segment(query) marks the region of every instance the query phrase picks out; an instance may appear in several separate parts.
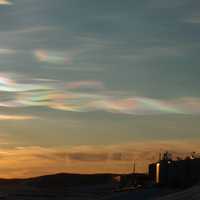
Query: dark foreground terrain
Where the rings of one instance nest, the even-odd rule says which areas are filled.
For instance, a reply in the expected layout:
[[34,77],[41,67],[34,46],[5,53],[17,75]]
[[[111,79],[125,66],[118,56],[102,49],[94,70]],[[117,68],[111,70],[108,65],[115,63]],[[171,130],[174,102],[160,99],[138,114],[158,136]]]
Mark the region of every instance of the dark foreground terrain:
[[33,178],[27,179],[20,179],[10,180],[0,179],[0,199],[11,200],[33,200],[35,199],[40,200],[53,199],[57,200],[68,199],[76,200],[81,199],[85,199],[92,200],[109,195],[111,194],[115,184],[113,180],[114,175],[110,174],[85,175],[74,174],[58,174],[54,175],[50,175]]
[[8,180],[2,179],[0,181],[0,200],[48,200],[52,199],[57,200],[130,200],[135,199],[140,200],[146,200],[150,199],[154,200],[184,200],[188,199],[193,200],[200,200],[200,187],[196,186],[183,191],[177,190],[165,189],[149,187],[150,188],[129,189],[121,191],[116,190],[119,184],[115,179],[116,175],[112,174],[83,175],[73,174],[58,174],[56,175],[42,176],[37,178],[23,179]]

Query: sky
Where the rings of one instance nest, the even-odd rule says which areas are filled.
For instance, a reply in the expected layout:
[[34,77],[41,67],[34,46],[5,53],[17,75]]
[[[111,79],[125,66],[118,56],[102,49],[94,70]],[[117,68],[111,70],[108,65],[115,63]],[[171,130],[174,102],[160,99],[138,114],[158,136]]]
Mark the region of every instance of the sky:
[[200,62],[199,58],[200,44],[200,2],[195,0],[78,0],[0,0],[0,177],[12,178],[19,177],[27,177],[60,172],[87,173],[131,173],[133,160],[136,162],[136,172],[146,172],[148,163],[156,161],[160,152],[167,150],[171,151],[175,156],[179,155],[183,156],[188,155],[193,151],[200,152],[200,97],[199,86]]

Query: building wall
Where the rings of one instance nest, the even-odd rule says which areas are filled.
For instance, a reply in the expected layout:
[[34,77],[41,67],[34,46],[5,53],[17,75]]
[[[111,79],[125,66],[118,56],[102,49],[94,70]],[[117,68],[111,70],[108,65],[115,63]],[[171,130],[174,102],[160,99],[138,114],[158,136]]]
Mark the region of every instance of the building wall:
[[[200,181],[200,159],[187,159],[185,160],[169,161],[165,160],[161,160],[159,163],[159,171],[158,173],[158,168],[156,168],[156,163],[149,165],[149,173],[150,177],[154,182],[154,183],[158,184],[162,186],[179,187],[186,187],[194,184],[199,181]],[[159,172],[159,181],[156,181],[156,174],[158,174]]]

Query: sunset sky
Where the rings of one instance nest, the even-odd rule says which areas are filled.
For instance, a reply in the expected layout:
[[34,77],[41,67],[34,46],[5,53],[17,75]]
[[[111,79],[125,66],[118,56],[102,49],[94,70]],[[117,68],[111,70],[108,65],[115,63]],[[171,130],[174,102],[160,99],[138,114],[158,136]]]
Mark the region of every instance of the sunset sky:
[[0,0],[0,177],[27,177],[60,172],[87,173],[101,173],[105,172],[126,173],[131,172],[133,159],[136,161],[136,171],[141,172],[146,171],[148,163],[156,160],[160,151],[168,150],[177,155],[186,155],[193,151],[200,151],[200,61],[199,57],[200,47],[200,1],[194,0]]

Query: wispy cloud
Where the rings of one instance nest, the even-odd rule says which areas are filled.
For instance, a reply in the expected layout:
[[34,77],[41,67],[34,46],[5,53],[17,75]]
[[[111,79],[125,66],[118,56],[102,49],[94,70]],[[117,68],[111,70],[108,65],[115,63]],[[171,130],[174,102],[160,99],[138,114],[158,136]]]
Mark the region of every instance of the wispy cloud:
[[76,89],[87,88],[102,89],[104,88],[104,86],[102,82],[101,81],[91,80],[87,80],[85,81],[79,81],[67,83],[66,86],[68,89]]
[[19,34],[25,34],[38,33],[45,32],[54,31],[58,29],[57,27],[47,26],[34,26],[32,27],[27,27],[23,29],[17,30],[14,31],[15,35],[16,33]]
[[50,65],[44,65],[43,68],[50,70],[68,71],[81,72],[101,72],[105,70],[103,68],[93,67],[89,67],[81,66],[83,67],[71,66],[65,65],[61,66],[63,65],[58,66]]
[[83,145],[67,147],[54,148],[54,147],[29,146],[25,146],[9,149],[11,148],[0,149],[0,177],[27,177],[41,175],[51,173],[65,172],[78,173],[100,173],[104,172],[121,173],[129,173],[132,169],[132,161],[136,160],[136,168],[137,172],[146,172],[149,163],[157,161],[159,153],[167,150],[173,153],[173,157],[175,160],[177,156],[184,158],[186,155],[190,155],[191,151],[195,151],[198,153],[200,150],[199,145],[199,141],[191,140],[184,140],[180,141],[176,140],[160,140],[156,141],[150,140],[144,141],[134,141],[122,144],[102,145]]
[[175,57],[184,55],[184,53],[183,49],[177,47],[171,46],[167,47],[157,46],[154,46],[150,47],[140,48],[134,52],[130,54],[124,55],[120,55],[120,58],[122,58],[126,60],[126,61],[129,60],[136,62],[148,61],[156,59],[172,57]]
[[108,158],[108,154],[106,153],[87,153],[77,152],[79,153],[75,152],[77,153],[71,153],[67,154],[68,158],[73,161],[77,161],[90,162],[99,162],[106,161]]
[[39,62],[44,62],[52,64],[70,64],[72,58],[68,55],[66,53],[60,52],[47,51],[45,50],[39,49],[34,51],[34,54],[36,58]]
[[67,111],[80,112],[103,111],[114,113],[119,113],[133,115],[139,115],[172,114],[200,114],[200,98],[196,97],[188,97],[168,100],[162,99],[154,99],[146,97],[136,96],[124,96],[122,93],[108,90],[101,81],[93,80],[83,80],[71,82],[64,82],[56,80],[44,79],[30,79],[24,76],[20,76],[16,74],[8,74],[2,73],[0,76],[0,91],[4,97],[0,103],[0,107],[20,107],[43,106],[53,109]]
[[0,5],[12,5],[12,2],[8,0],[0,0]]
[[13,54],[17,52],[13,49],[10,49],[0,48],[0,55],[8,55],[6,54],[10,55],[8,54]]
[[21,120],[29,120],[34,119],[37,117],[26,115],[4,115],[0,114],[0,121],[3,120],[18,120],[16,121]]

